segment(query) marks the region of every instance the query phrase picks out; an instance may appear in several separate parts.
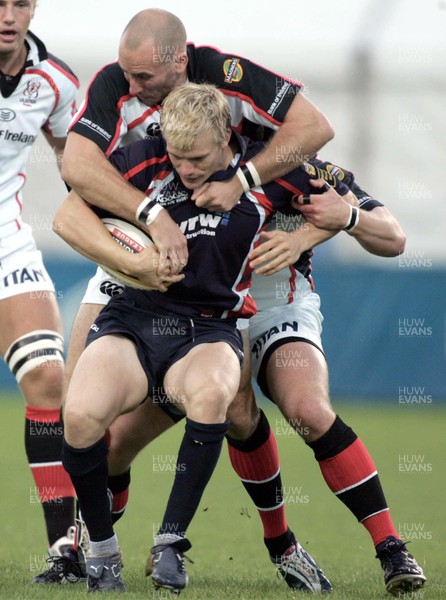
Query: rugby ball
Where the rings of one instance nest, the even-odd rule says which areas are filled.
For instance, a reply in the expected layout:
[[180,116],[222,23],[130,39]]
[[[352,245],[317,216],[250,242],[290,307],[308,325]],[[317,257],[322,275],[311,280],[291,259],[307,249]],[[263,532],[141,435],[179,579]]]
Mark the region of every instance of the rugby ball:
[[[114,240],[125,250],[132,253],[139,253],[145,248],[149,247],[153,243],[149,235],[145,233],[140,229],[127,221],[114,217],[106,217],[101,219],[104,225]],[[102,264],[98,265],[108,274],[116,280],[123,284],[133,288],[146,290],[153,289],[141,283],[138,279]]]

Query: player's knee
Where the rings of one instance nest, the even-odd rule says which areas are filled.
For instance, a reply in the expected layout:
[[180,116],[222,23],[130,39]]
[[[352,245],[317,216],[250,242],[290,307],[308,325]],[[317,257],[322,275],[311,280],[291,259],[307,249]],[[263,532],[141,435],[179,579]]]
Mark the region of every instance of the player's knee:
[[204,420],[209,422],[218,421],[225,418],[228,407],[235,394],[235,390],[231,386],[224,382],[219,385],[213,380],[200,385],[189,397],[187,413],[190,418],[200,421]]
[[5,361],[19,384],[26,375],[32,372],[36,378],[43,373],[44,377],[49,377],[52,369],[59,369],[63,367],[63,337],[57,332],[49,330],[36,330],[20,337],[11,344],[5,354]]
[[21,382],[21,388],[28,405],[44,408],[59,408],[62,403],[63,377],[63,365],[55,364],[46,364],[32,370],[24,376]]
[[254,432],[259,422],[260,412],[255,400],[255,395],[250,385],[243,393],[239,392],[234,400],[228,409],[227,417],[230,422],[230,426],[228,432],[230,436],[236,439],[246,439]]
[[27,404],[32,406],[49,407],[56,407],[60,406],[62,390],[64,361],[63,356],[63,338],[58,332],[47,330],[36,330],[20,337],[11,344],[5,354],[5,361],[21,387],[26,399]]
[[93,444],[104,435],[104,427],[91,413],[75,402],[73,403],[67,402],[64,411],[64,424],[65,438],[70,445],[77,448],[84,448]]
[[194,396],[201,401],[206,401],[216,404],[220,404],[225,403],[227,408],[234,398],[237,392],[238,384],[235,374],[229,373],[226,375],[222,372],[209,373],[209,374],[199,382],[197,382],[195,392],[190,396]]
[[323,435],[330,428],[333,423],[335,418],[335,414],[328,402],[323,402],[312,399],[310,401],[295,403],[282,411],[291,427],[306,441],[313,441]]

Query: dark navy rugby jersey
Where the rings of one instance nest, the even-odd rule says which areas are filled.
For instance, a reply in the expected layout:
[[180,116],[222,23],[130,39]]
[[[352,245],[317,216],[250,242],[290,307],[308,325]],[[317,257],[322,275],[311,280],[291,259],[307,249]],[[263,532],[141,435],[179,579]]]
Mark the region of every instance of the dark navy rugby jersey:
[[[224,94],[230,106],[231,112],[231,124],[240,133],[256,139],[263,139],[268,136],[263,133],[264,128],[269,131],[277,129],[283,121],[292,102],[300,89],[300,84],[287,78],[278,75],[244,58],[231,54],[225,54],[214,48],[203,46],[197,47],[193,44],[188,44],[187,49],[189,59],[187,72],[188,80],[197,83],[208,83],[216,85]],[[86,97],[71,125],[70,130],[86,137],[98,145],[106,155],[122,145],[145,138],[156,136],[159,131],[160,105],[147,106],[129,93],[129,85],[119,65],[115,62],[104,67],[98,72],[88,88]]]
[[[198,207],[191,199],[192,192],[183,186],[168,157],[164,140],[159,138],[134,143],[115,152],[111,157],[112,162],[132,185],[141,190],[164,207],[183,232],[188,241],[189,259],[184,271],[185,279],[169,287],[167,292],[131,290],[128,296],[143,298],[170,311],[189,316],[202,316],[223,318],[242,317],[248,318],[256,312],[254,301],[248,294],[252,271],[248,264],[247,255],[259,241],[259,233],[266,225],[275,211],[299,213],[289,205],[292,196],[314,192],[309,182],[315,175],[300,168],[296,169],[282,178],[252,190],[241,196],[240,201],[231,211],[223,213],[214,212]],[[240,153],[226,170],[216,172],[209,180],[220,181],[232,178],[240,164],[249,160],[263,148],[263,144],[250,141],[234,132],[234,138],[240,148]],[[333,177],[335,188],[343,196],[349,189]]]

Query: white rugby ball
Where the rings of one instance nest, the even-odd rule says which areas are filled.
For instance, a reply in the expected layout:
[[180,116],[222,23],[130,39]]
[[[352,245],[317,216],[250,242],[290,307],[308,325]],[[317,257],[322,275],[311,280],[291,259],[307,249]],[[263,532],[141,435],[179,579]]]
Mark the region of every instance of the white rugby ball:
[[[111,235],[114,240],[125,250],[132,253],[139,253],[145,248],[149,247],[153,243],[150,237],[137,227],[126,221],[115,217],[112,218],[106,217],[101,219],[104,225]],[[98,265],[108,274],[121,283],[130,287],[146,290],[153,289],[141,283],[138,279],[121,272],[105,265]]]

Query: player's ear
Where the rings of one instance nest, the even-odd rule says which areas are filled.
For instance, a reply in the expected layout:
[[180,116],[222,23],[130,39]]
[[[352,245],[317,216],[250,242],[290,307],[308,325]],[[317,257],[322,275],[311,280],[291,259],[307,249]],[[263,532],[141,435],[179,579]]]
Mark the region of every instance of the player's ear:
[[177,71],[180,72],[185,71],[188,63],[188,57],[186,52],[180,52],[175,55],[175,62],[177,66]]

